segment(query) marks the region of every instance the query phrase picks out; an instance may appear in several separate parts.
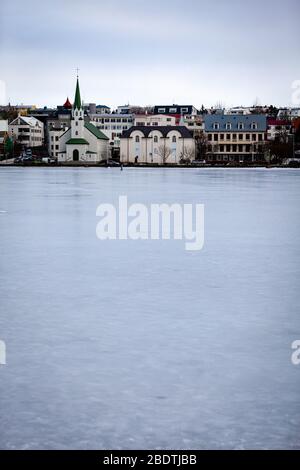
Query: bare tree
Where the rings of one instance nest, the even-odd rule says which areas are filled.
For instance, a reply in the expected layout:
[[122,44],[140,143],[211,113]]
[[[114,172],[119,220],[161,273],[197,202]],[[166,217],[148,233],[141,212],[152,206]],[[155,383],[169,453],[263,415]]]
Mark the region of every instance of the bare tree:
[[180,162],[184,164],[190,164],[194,159],[195,161],[195,148],[190,146],[189,147],[185,146],[184,145],[183,150],[180,155]]
[[172,149],[171,151],[170,147],[166,146],[166,142],[164,140],[164,144],[159,146],[158,149],[158,154],[161,158],[164,165],[167,163],[168,158],[172,155]]

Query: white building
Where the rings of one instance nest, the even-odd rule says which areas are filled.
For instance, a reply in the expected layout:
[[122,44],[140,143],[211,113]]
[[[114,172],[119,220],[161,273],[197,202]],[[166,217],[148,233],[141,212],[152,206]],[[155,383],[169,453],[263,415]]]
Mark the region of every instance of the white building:
[[58,146],[58,162],[76,162],[97,163],[108,158],[109,139],[98,129],[93,124],[84,121],[84,110],[82,104],[80,95],[79,80],[77,79],[75,98],[72,111],[71,127],[61,135],[59,137]]
[[163,126],[159,127],[149,126],[134,127],[123,133],[121,140],[120,159],[122,163],[162,164],[179,164],[182,159],[193,161],[195,158],[195,142],[191,134],[185,126]]
[[146,114],[148,115],[136,115],[134,121],[134,126],[175,126],[176,124],[176,119],[174,116],[170,116],[161,114],[155,115],[150,115]]
[[52,126],[49,130],[48,135],[49,133],[48,149],[48,153],[51,157],[58,158],[59,150],[59,141],[61,136],[65,133],[68,128],[67,126],[59,126],[59,124],[56,128],[56,126]]
[[18,142],[22,144],[27,147],[35,147],[43,145],[44,139],[44,127],[43,123],[34,117],[20,116],[20,114],[17,118],[12,121],[9,125],[9,134],[13,140]]

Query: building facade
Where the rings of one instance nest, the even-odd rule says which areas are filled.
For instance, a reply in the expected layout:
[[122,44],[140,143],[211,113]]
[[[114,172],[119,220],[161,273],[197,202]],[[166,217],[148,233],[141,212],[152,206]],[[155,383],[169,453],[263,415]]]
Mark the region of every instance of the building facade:
[[120,138],[123,132],[127,130],[133,126],[134,122],[134,115],[130,114],[123,115],[125,114],[116,113],[110,114],[105,113],[103,114],[95,114],[89,116],[90,122],[98,129],[109,139],[109,143],[112,148],[120,148]]
[[263,115],[208,115],[204,117],[204,127],[207,138],[207,160],[218,162],[248,162],[257,161],[263,158],[267,137],[267,118]]
[[84,109],[82,103],[80,94],[79,81],[77,76],[76,90],[74,102],[72,110],[71,127],[59,136],[58,143],[54,146],[58,145],[58,162],[65,163],[70,162],[98,163],[108,158],[108,146],[109,139],[98,129],[92,124],[84,121]]
[[175,126],[176,124],[176,119],[174,116],[164,115],[152,115],[146,114],[148,115],[136,115],[134,119],[134,126],[166,126]]
[[178,164],[185,159],[194,160],[195,156],[195,142],[191,134],[185,126],[162,126],[158,127],[152,126],[135,126],[124,132],[121,139],[120,159],[122,163],[156,164],[160,165],[167,164]]
[[17,142],[29,148],[42,146],[44,142],[44,124],[33,116],[23,116],[19,115],[17,118],[12,121],[9,125],[9,134],[13,141]]

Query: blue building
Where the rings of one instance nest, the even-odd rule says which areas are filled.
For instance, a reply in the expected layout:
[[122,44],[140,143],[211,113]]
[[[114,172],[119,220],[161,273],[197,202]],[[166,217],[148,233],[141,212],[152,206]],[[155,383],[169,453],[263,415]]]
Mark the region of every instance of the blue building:
[[264,159],[265,146],[267,138],[267,119],[265,115],[234,115],[224,114],[222,115],[206,115],[204,118],[204,129],[207,136],[207,159],[212,161],[221,162],[252,162]]

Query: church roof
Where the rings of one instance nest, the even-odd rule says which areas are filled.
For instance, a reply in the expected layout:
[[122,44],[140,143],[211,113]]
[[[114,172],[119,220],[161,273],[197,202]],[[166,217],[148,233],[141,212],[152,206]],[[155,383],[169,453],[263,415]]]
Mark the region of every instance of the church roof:
[[63,108],[67,109],[71,109],[72,108],[72,104],[70,102],[68,96],[66,100],[66,101],[63,106]]
[[79,80],[77,76],[76,90],[75,94],[74,105],[73,104],[74,109],[81,109],[82,106],[80,92],[79,84]]
[[85,123],[85,128],[94,135],[98,139],[105,140],[109,140],[107,136],[103,133],[96,127],[92,124],[88,122]]
[[66,142],[66,145],[70,144],[71,146],[71,144],[76,145],[89,145],[89,142],[86,142],[88,141],[82,138],[72,138]]

